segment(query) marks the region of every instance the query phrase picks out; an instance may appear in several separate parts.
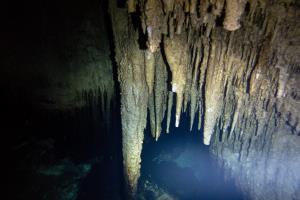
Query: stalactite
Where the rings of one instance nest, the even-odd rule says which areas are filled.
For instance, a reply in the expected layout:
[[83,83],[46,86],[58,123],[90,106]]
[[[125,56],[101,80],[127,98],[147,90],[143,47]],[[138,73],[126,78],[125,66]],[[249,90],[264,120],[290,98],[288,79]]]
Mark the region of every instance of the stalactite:
[[144,130],[146,126],[147,109],[148,101],[148,91],[145,73],[145,62],[144,64],[145,56],[144,51],[140,50],[137,38],[138,38],[138,34],[131,25],[131,21],[126,21],[131,18],[123,17],[127,15],[126,10],[118,9],[115,1],[110,1],[111,21],[112,19],[116,55],[115,57],[118,64],[118,79],[120,83],[121,97],[121,109],[122,131],[123,162],[125,179],[129,194],[133,199],[133,197],[137,189],[137,185],[140,174],[140,168],[142,147],[144,135]]
[[105,108],[105,96],[103,92],[100,93],[101,101],[101,109],[103,113],[106,111]]
[[218,117],[219,117],[220,113],[220,107],[222,103],[222,94],[223,94],[221,89],[222,81],[223,76],[222,78],[223,71],[221,65],[219,65],[223,62],[219,60],[219,54],[220,50],[219,46],[218,42],[212,42],[211,45],[211,50],[210,52],[208,65],[206,77],[205,90],[205,103],[204,126],[204,144],[209,145],[212,134],[213,134],[215,125]]
[[190,9],[189,7],[190,13],[195,14],[196,13],[197,1],[198,0],[191,0],[190,3]]
[[240,28],[240,19],[242,14],[243,14],[247,0],[226,0],[226,7],[225,14],[226,12],[225,18],[223,24],[225,29],[230,31],[234,31]]
[[216,16],[221,16],[224,5],[225,0],[211,0],[211,2],[214,6],[213,7],[212,13]]
[[196,48],[195,53],[196,51],[194,66],[193,76],[191,89],[191,93],[190,114],[190,131],[191,131],[193,126],[195,115],[197,111],[198,107],[198,95],[199,97],[198,91],[197,84],[199,69],[200,62],[201,56],[201,52],[198,51],[196,47],[195,50]]
[[163,0],[163,4],[165,13],[172,12],[174,7],[174,0]]
[[185,13],[189,12],[190,7],[189,0],[184,0],[184,12],[187,12]]
[[194,121],[195,115],[197,111],[198,106],[197,102],[198,103],[197,101],[198,93],[196,88],[194,87],[192,87],[192,90],[195,92],[191,92],[191,98],[190,113],[190,131],[192,131],[192,129]]
[[287,68],[281,67],[282,66],[277,66],[275,67],[279,68],[279,77],[278,82],[277,97],[279,98],[284,97],[286,96],[285,89],[289,74],[287,72]]
[[154,94],[153,94],[149,96],[148,104],[149,114],[150,126],[151,134],[153,138],[156,138],[156,121],[155,116],[156,118],[155,111],[154,96]]
[[203,127],[201,127],[202,123],[202,118],[204,113],[203,112],[203,104],[201,100],[198,101],[198,106],[199,110],[198,113],[199,111],[198,118],[198,125],[197,129],[199,130]]
[[183,93],[181,92],[177,92],[176,95],[177,95],[176,98],[177,96],[176,101],[176,112],[175,119],[176,119],[175,123],[175,127],[179,127],[181,113],[183,98]]
[[137,3],[136,0],[128,0],[127,2],[128,8],[128,12],[131,13],[136,11],[136,7]]
[[241,94],[239,95],[237,95],[238,101],[237,100],[237,105],[235,110],[232,123],[230,133],[229,133],[231,136],[235,128],[236,124],[238,120],[239,115],[241,106],[242,104],[242,99],[241,101],[242,96]]
[[200,0],[200,4],[198,8],[199,8],[200,17],[204,22],[206,17],[206,16],[208,8],[209,8],[209,0]]
[[171,120],[171,115],[173,104],[173,92],[171,91],[169,91],[168,97],[168,101],[167,116],[167,124],[166,133],[169,133],[169,129]]
[[164,15],[162,28],[161,29],[161,33],[165,35],[168,35],[168,26],[169,28],[168,24],[169,16],[168,15]]
[[[173,102],[173,93],[176,93],[176,118],[175,126],[178,127],[182,110],[186,111],[190,104],[190,131],[193,127],[195,115],[198,111],[198,130],[204,130],[204,144],[208,145],[213,142],[213,149],[217,147],[217,154],[226,157],[229,151],[235,155],[238,150],[238,166],[247,157],[253,159],[253,151],[252,146],[259,147],[262,153],[266,153],[273,144],[265,142],[269,139],[277,137],[268,133],[273,127],[269,129],[268,122],[271,118],[269,112],[273,109],[292,113],[297,116],[282,117],[275,124],[284,124],[295,132],[299,127],[297,115],[291,110],[295,110],[299,96],[296,91],[288,93],[297,82],[295,77],[290,73],[291,69],[297,72],[298,60],[295,55],[286,59],[286,50],[299,43],[297,39],[290,41],[286,46],[279,38],[295,38],[299,33],[298,29],[288,37],[283,32],[292,32],[289,26],[284,26],[285,19],[275,15],[277,11],[290,20],[288,24],[295,24],[299,16],[287,9],[289,2],[284,6],[276,1],[252,0],[247,6],[247,10],[244,15],[247,0],[162,0],[136,1],[132,0],[127,2],[134,6],[128,7],[129,13],[138,8],[141,13],[141,17],[143,30],[147,37],[148,52],[145,56],[136,43],[138,39],[137,33],[132,29],[130,19],[127,12],[122,14],[114,13],[113,25],[116,43],[116,59],[119,66],[119,80],[121,84],[123,151],[125,176],[132,192],[135,190],[139,175],[141,146],[146,117],[146,108],[148,104],[152,136],[157,140],[161,133],[161,123],[164,117],[167,103],[167,123],[166,132],[169,134]],[[164,53],[172,77],[167,77],[166,68],[160,56]],[[296,103],[291,106],[284,106],[284,100],[289,99]],[[172,92],[168,90],[165,82],[171,78]],[[223,22],[223,28],[218,25],[225,15]],[[287,62],[282,63],[276,62],[278,58]],[[220,150],[217,144],[225,144]],[[243,26],[239,31],[234,31],[240,28],[242,22]],[[271,9],[265,8],[274,4]]]
[[176,20],[177,24],[176,22],[176,34],[181,34],[183,26],[185,20],[184,7],[184,2],[180,0],[177,0],[179,1],[175,4],[174,13],[175,11]]
[[156,127],[155,132],[155,137],[156,141],[157,141],[161,133],[161,124],[164,118],[166,109],[167,95],[167,74],[166,67],[163,61],[161,53],[157,53],[156,56],[156,68],[155,87],[155,110],[156,118],[155,116],[156,122],[155,120]]
[[192,76],[192,69],[190,63],[187,68],[186,81],[184,95],[183,108],[183,112],[186,112],[187,110],[188,104],[190,101],[191,92]]
[[145,65],[146,73],[145,71],[146,76],[146,80],[148,88],[148,93],[151,95],[153,91],[154,82],[155,72],[155,61],[153,53],[146,51],[145,54]]
[[169,35],[170,39],[173,39],[175,30],[174,25],[174,19],[175,18],[171,17],[170,16],[168,25],[169,27],[168,26],[169,31]]
[[145,23],[147,27],[147,34],[148,38],[147,42],[148,48],[152,53],[156,52],[159,48],[161,40],[161,30],[164,24],[163,25],[164,20],[163,11],[162,5],[160,0],[147,0],[145,6]]
[[178,127],[179,125],[180,118],[183,100],[184,91],[187,78],[188,53],[188,46],[187,46],[185,34],[181,34],[183,35],[177,35],[172,39],[168,39],[167,37],[164,43],[164,47],[167,60],[170,66],[170,67],[172,74],[172,91],[176,93],[177,98],[176,99],[176,119],[175,126]]
[[[201,62],[200,69],[200,74],[198,90],[201,92],[202,92],[202,88],[203,88],[206,75],[206,72],[208,64],[209,53],[210,49],[210,44],[209,46],[208,41],[203,41],[203,58]],[[205,95],[201,93],[201,96]]]

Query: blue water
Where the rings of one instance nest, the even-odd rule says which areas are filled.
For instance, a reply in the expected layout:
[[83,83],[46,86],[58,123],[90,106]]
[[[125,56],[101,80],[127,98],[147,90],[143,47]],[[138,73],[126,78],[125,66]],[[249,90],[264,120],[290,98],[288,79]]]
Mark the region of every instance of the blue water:
[[150,134],[146,135],[142,156],[142,166],[140,184],[147,180],[155,184],[169,194],[177,199],[184,200],[196,200],[200,199],[205,200],[223,200],[227,199],[234,200],[238,200],[242,199],[242,195],[235,186],[232,180],[224,181],[224,172],[217,165],[210,155],[208,147],[202,144],[201,134],[194,132],[190,133],[182,128],[174,129],[171,132],[171,134],[163,134],[157,142],[150,138]]

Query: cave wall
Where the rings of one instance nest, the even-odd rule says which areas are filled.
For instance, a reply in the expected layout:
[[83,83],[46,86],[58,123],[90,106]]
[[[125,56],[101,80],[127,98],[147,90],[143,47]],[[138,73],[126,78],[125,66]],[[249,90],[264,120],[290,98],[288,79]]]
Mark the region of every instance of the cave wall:
[[[115,41],[115,46],[121,92],[123,137],[123,150],[125,173],[132,193],[134,193],[139,175],[143,137],[143,131],[146,125],[147,107],[149,112],[152,135],[157,141],[162,119],[167,115],[167,133],[170,125],[173,96],[176,95],[176,104],[175,127],[179,126],[181,112],[188,112],[190,116],[190,130],[194,125],[195,116],[198,116],[198,130],[203,131],[203,143],[210,146],[211,152],[223,167],[231,173],[247,198],[256,199],[299,199],[299,174],[297,170],[300,164],[299,115],[299,42],[299,1],[261,1],[255,0],[243,1],[233,0],[219,1],[207,0],[195,1],[175,0],[164,1],[150,0],[146,1],[128,0],[127,4],[119,5],[112,3],[110,8]],[[164,58],[159,60],[160,55]],[[160,66],[160,70],[155,70]]]
[[95,101],[101,101],[108,104],[103,112],[108,112],[109,108],[114,92],[113,70],[110,55],[104,12],[99,12],[104,1],[96,1],[92,0],[87,2],[79,0],[75,1],[63,0],[65,1],[50,1],[40,2],[35,0],[31,0],[27,2],[23,2],[18,5],[4,5],[4,30],[1,34],[1,41],[2,45],[1,52],[3,59],[1,59],[1,87],[3,92],[6,97],[12,99],[14,98],[32,104],[35,108],[60,111],[74,110],[90,103],[86,96],[93,96]]
[[[219,115],[214,125],[214,133],[211,148],[211,152],[219,159],[220,163],[236,180],[237,184],[248,198],[253,199],[299,199],[299,183],[300,177],[298,171],[300,165],[299,148],[299,130],[299,79],[299,28],[298,24],[299,20],[298,7],[281,3],[269,5],[265,10],[258,10],[253,13],[253,18],[245,16],[244,26],[239,30],[230,34],[227,46],[230,53],[228,66],[233,67],[226,72],[230,72],[225,77],[221,91],[222,97],[219,109]],[[229,40],[234,39],[234,44]],[[251,26],[251,21],[255,26]],[[260,22],[262,26],[257,26]]]
[[[111,199],[121,196],[119,187],[122,183],[121,169],[120,130],[119,110],[116,106],[115,89],[112,64],[110,54],[109,35],[107,31],[106,16],[107,11],[105,1],[91,0],[53,0],[49,1],[29,0],[27,1],[3,1],[1,7],[0,58],[1,122],[0,131],[3,143],[5,166],[5,189],[10,199],[90,199],[90,196],[102,199],[110,195]],[[117,183],[112,186],[107,181]]]

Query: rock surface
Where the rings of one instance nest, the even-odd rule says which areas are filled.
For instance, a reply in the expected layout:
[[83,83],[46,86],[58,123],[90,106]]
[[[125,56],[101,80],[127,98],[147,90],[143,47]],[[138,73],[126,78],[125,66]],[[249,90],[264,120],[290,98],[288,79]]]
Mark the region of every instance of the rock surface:
[[[161,126],[161,121],[164,117],[164,112],[154,112],[152,96],[148,94],[145,80],[144,59],[143,48],[148,47],[148,51],[154,52],[165,57],[162,64],[170,73],[166,80],[168,85],[172,85],[172,90],[177,96],[176,122],[175,126],[179,126],[180,114],[190,106],[191,130],[197,112],[198,114],[198,129],[203,132],[203,143],[210,146],[211,151],[223,166],[231,172],[246,196],[252,199],[299,199],[299,184],[300,176],[297,172],[300,164],[299,150],[300,142],[299,110],[300,56],[299,2],[290,0],[267,1],[249,0],[201,1],[197,8],[194,1],[180,0],[157,2],[159,1],[128,1],[128,5],[134,4],[138,10],[129,8],[129,15],[125,8],[118,8],[111,3],[111,14],[116,46],[116,56],[119,67],[119,80],[121,84],[124,165],[127,170],[125,174],[132,188],[136,188],[140,165],[140,155],[143,139],[143,130],[146,126],[147,106],[150,111],[151,127]],[[158,89],[163,97],[161,103],[168,107],[168,122],[167,129],[169,129],[171,107],[173,104],[170,86],[163,89],[154,82],[154,92],[157,98]],[[152,135],[157,139],[159,134],[152,128]],[[154,77],[160,74],[156,71]],[[167,45],[173,43],[178,45]]]

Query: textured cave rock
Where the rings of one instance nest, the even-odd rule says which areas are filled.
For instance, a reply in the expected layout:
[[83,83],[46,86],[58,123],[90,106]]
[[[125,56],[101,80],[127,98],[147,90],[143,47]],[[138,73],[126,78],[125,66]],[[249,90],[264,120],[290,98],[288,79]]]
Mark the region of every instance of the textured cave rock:
[[146,122],[148,98],[148,90],[145,72],[145,59],[148,59],[146,54],[150,53],[139,49],[138,41],[136,40],[138,32],[135,32],[132,23],[127,15],[127,11],[124,9],[118,9],[116,6],[116,2],[111,2],[110,5],[115,42],[116,60],[119,65],[118,74],[118,79],[120,83],[121,97],[121,109],[122,131],[123,160],[125,179],[129,187],[128,189],[133,193],[137,190],[137,184],[140,174],[141,153],[144,135],[144,130],[146,126]]
[[[3,49],[1,52],[5,58],[2,61],[1,75],[2,73],[1,86],[6,90],[14,91],[9,95],[31,102],[36,108],[45,109],[51,111],[73,111],[81,108],[91,103],[87,96],[93,97],[93,103],[100,101],[104,103],[102,113],[109,113],[114,93],[114,84],[111,60],[109,56],[109,45],[106,30],[103,13],[96,13],[93,6],[97,5],[97,1],[92,1],[84,5],[79,6],[82,2],[74,2],[74,6],[70,7],[65,0],[58,6],[55,1],[47,3],[40,8],[40,4],[36,4],[31,0],[27,6],[30,12],[37,14],[36,18],[32,19],[25,14],[24,19],[24,25],[19,25],[19,30],[5,30],[14,34],[14,41],[10,41],[10,36],[3,36],[8,39],[3,42]],[[22,12],[13,14],[22,16]],[[56,17],[51,16],[51,13],[56,13]],[[19,97],[16,96],[22,93]]]
[[[143,131],[146,125],[147,107],[149,108],[151,130],[154,138],[158,140],[162,118],[167,117],[167,132],[169,132],[174,95],[176,95],[176,120],[175,127],[179,125],[181,112],[189,111],[191,131],[198,112],[198,129],[203,131],[203,143],[210,146],[211,152],[219,162],[236,180],[237,185],[241,188],[247,198],[256,199],[299,199],[299,172],[300,161],[299,90],[300,43],[299,14],[299,1],[259,1],[255,0],[197,1],[172,0],[160,1],[129,1],[127,8],[117,8],[116,4],[111,3],[111,15],[116,47],[116,58],[119,69],[119,81],[121,86],[123,139],[123,149],[125,173],[133,195],[139,176],[141,150],[143,141]],[[138,43],[141,37],[146,38],[147,50],[140,47]],[[170,71],[171,77],[164,75],[164,69],[158,70],[159,64]],[[159,54],[163,55],[167,59],[156,59]],[[139,24],[133,23],[132,19],[140,19]],[[167,87],[168,83],[173,88]]]
[[225,29],[226,29],[230,31],[234,31],[240,28],[240,21],[239,23],[242,14],[243,14],[247,0],[226,0],[226,11],[225,9],[226,15],[223,24]]
[[186,42],[186,38],[184,34],[181,34],[181,36],[176,36],[172,39],[165,40],[164,43],[164,47],[167,60],[170,66],[170,69],[172,73],[172,92],[176,93],[176,119],[175,126],[177,127],[179,126],[180,118],[182,107],[184,95],[184,91],[186,84],[187,80],[188,56],[188,50]]

